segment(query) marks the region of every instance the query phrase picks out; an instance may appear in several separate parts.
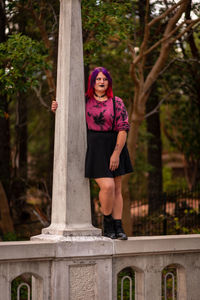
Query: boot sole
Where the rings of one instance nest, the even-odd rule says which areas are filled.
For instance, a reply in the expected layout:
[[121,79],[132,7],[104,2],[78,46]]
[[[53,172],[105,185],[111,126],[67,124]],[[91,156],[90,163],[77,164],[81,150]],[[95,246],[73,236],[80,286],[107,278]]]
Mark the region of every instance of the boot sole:
[[128,237],[123,237],[125,238],[121,237],[117,237],[118,240],[128,240]]

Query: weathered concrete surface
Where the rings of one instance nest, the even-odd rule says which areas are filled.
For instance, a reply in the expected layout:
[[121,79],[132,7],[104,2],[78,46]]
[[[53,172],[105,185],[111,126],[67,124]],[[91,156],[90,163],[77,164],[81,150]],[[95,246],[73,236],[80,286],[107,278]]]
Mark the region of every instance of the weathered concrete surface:
[[[200,293],[197,282],[194,282],[193,274],[197,271],[200,276],[200,271],[195,265],[196,260],[199,261],[200,256],[200,252],[196,253],[189,252],[183,253],[165,253],[163,254],[158,251],[156,254],[146,254],[127,256],[113,257],[113,299],[118,299],[116,298],[117,292],[117,284],[116,286],[117,275],[120,271],[127,267],[131,267],[135,272],[135,277],[137,296],[136,300],[150,300],[161,299],[162,289],[161,290],[162,284],[161,282],[162,278],[162,270],[170,265],[176,266],[178,275],[177,278],[177,286],[179,290],[179,295],[178,300],[183,300],[190,299],[196,300],[200,299]],[[189,278],[188,281],[192,287],[193,290],[191,291],[188,284],[186,284],[186,277]],[[192,295],[192,298],[188,297]],[[191,270],[195,270],[195,272]]]
[[[36,258],[45,259],[61,258],[84,257],[89,257],[105,255],[111,256],[113,253],[113,244],[112,240],[107,238],[101,237],[67,237],[62,239],[64,240],[58,242],[56,238],[54,241],[52,235],[52,242],[45,242],[42,238],[41,243],[39,240],[27,242],[6,242],[0,243],[0,260],[18,259],[38,259]],[[57,238],[57,236],[54,237]]]
[[192,235],[176,235],[160,236],[132,237],[128,239],[129,243],[122,243],[119,241],[115,240],[114,255],[121,255],[123,252],[123,255],[131,254],[129,253],[142,255],[142,253],[164,253],[171,252],[169,253],[176,252],[199,251],[200,247],[200,235],[196,234]]
[[41,241],[19,242],[0,242],[0,288],[1,292],[0,299],[5,300],[10,300],[10,284],[13,279],[24,273],[31,273],[34,277],[33,285],[35,295],[33,300],[75,300],[79,299],[108,300],[117,300],[117,276],[120,271],[127,267],[131,267],[135,271],[136,291],[136,300],[161,300],[161,278],[162,270],[171,264],[177,268],[177,300],[200,300],[199,280],[200,276],[200,235],[184,235],[180,236],[143,237],[131,238],[127,241],[116,241],[102,237],[63,237],[63,241],[58,241],[58,236],[51,236],[52,240],[47,242]]
[[13,279],[25,273],[33,274],[32,289],[35,287],[33,300],[73,300],[84,299],[91,300],[97,299],[112,300],[112,262],[113,244],[111,240],[106,238],[89,236],[87,237],[71,237],[63,238],[63,242],[58,242],[56,236],[54,242],[52,237],[52,242],[37,241],[23,242],[10,242],[0,243],[0,289],[1,291],[0,300],[11,300],[10,290],[10,286]]
[[81,6],[79,0],[60,0],[60,7],[59,41],[58,50],[57,90],[57,96],[58,108],[56,112],[55,133],[54,163],[53,178],[52,218],[50,227],[43,229],[43,238],[48,239],[48,235],[78,236],[101,235],[101,230],[93,227],[91,224],[91,217],[89,180],[84,178],[84,170],[86,147],[86,133],[85,110],[84,83],[83,58],[82,36],[81,17]]

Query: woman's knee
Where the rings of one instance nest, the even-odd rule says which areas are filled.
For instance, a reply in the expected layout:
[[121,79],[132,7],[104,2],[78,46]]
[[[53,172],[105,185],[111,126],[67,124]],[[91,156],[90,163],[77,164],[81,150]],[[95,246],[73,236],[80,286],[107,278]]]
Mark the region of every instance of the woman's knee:
[[105,179],[100,181],[96,180],[100,188],[100,191],[102,191],[110,194],[115,193],[115,184],[114,179],[113,181],[110,177],[109,179]]
[[115,191],[115,187],[114,183],[108,182],[106,182],[101,188],[101,190],[109,194],[113,194]]

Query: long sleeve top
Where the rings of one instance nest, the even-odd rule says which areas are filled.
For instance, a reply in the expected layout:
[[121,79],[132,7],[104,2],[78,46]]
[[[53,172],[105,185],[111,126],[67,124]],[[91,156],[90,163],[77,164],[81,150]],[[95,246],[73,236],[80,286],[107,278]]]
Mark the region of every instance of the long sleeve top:
[[[87,126],[89,130],[100,131],[108,131],[112,130],[113,120],[114,119],[113,102],[112,98],[110,98],[104,101],[99,101],[94,98],[89,98],[86,102],[86,118]],[[130,127],[128,121],[128,116],[127,111],[121,98],[117,97],[115,97],[115,122],[113,130],[118,132],[119,131],[124,131],[122,130],[128,131]]]

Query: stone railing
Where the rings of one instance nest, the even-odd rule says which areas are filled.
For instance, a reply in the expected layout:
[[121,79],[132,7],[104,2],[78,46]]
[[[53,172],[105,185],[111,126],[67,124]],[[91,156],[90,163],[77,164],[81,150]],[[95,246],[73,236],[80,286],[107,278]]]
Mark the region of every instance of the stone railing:
[[110,300],[125,299],[125,292],[131,289],[134,300],[167,300],[171,299],[186,300],[200,300],[200,235],[188,235],[186,236],[144,237],[131,238],[127,241],[114,241],[99,237],[68,237],[59,242],[54,236],[50,242],[42,241],[18,242],[0,242],[0,300],[22,299],[21,295],[25,292],[27,299],[38,300],[90,300],[95,299]]

